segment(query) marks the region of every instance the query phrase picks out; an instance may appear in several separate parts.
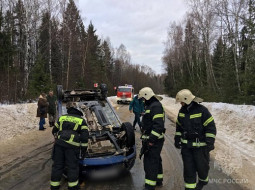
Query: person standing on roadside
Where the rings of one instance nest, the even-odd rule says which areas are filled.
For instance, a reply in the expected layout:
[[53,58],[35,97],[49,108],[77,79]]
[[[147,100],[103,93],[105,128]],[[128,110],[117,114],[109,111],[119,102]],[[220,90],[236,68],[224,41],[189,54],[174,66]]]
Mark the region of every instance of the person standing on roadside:
[[136,123],[138,123],[140,130],[141,132],[142,130],[142,128],[140,118],[142,114],[143,116],[144,110],[144,104],[142,100],[143,99],[138,99],[138,95],[136,95],[130,103],[129,106],[129,110],[131,114],[133,112],[135,116],[134,122],[133,123],[133,127],[135,131],[136,129],[135,130]]
[[[177,149],[181,149],[182,158],[184,167],[184,174],[185,190],[201,190],[209,181],[208,177],[210,156],[209,152],[214,149],[214,145],[216,134],[216,128],[214,120],[211,114],[206,107],[200,104],[204,100],[200,98],[193,95],[189,89],[183,89],[177,93],[176,98],[176,103],[180,102],[182,106],[180,110],[176,121],[175,146]],[[198,184],[197,181],[197,174],[198,176]]]
[[56,119],[56,107],[57,101],[56,97],[53,92],[54,91],[50,90],[48,95],[47,97],[47,101],[49,104],[48,108],[49,122],[50,127],[53,127]]
[[45,124],[45,118],[47,118],[48,104],[46,97],[46,94],[45,93],[41,93],[41,95],[39,97],[37,111],[37,117],[40,117],[39,126],[39,130],[43,130],[45,129],[43,125]]

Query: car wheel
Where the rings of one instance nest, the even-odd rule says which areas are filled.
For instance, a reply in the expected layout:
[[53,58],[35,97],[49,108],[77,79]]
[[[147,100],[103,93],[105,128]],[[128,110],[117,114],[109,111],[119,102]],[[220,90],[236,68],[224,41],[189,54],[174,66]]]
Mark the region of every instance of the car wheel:
[[127,140],[126,144],[128,148],[134,147],[133,146],[135,143],[135,135],[133,127],[131,124],[132,123],[126,122],[125,121],[122,125],[123,130],[125,130],[126,134],[126,142]]
[[62,100],[63,98],[63,86],[61,85],[57,85],[57,96],[58,100]]

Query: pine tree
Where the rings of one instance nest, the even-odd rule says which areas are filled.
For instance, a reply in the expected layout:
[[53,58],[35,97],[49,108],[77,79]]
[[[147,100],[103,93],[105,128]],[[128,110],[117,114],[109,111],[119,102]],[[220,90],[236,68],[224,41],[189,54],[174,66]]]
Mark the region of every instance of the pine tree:
[[96,34],[96,31],[91,21],[90,23],[87,30],[88,39],[87,37],[88,42],[88,46],[86,59],[87,65],[87,70],[86,75],[90,80],[86,82],[86,83],[88,87],[92,87],[93,83],[100,82],[100,75],[99,77],[102,67],[102,62],[100,59],[100,40]]
[[47,64],[45,60],[41,54],[38,54],[36,61],[31,73],[29,80],[29,95],[27,95],[31,98],[35,98],[39,96],[42,92],[46,93],[54,86],[51,86],[49,73],[47,71],[46,73],[46,69],[45,65]]
[[80,52],[82,52],[82,45],[84,42],[82,31],[84,31],[84,26],[81,20],[80,14],[73,0],[70,0],[66,10],[64,14],[64,19],[62,25],[62,35],[61,37],[64,41],[63,47],[62,51],[64,59],[63,60],[63,69],[64,69],[63,73],[66,73],[64,79],[65,83],[64,87],[68,89],[69,88],[77,88],[79,85],[79,81],[81,81],[82,74],[82,70],[83,56]]
[[242,85],[243,92],[242,97],[242,101],[243,101],[250,104],[254,104],[255,102],[255,83],[254,85],[255,78],[254,74],[255,70],[255,48],[254,50],[255,42],[255,25],[254,21],[255,17],[255,2],[251,0],[249,0],[249,5],[248,14],[247,18],[244,19],[244,25],[240,33],[241,37],[240,45],[241,47],[241,66],[240,71],[241,69],[241,74],[240,76],[242,80],[241,87]]

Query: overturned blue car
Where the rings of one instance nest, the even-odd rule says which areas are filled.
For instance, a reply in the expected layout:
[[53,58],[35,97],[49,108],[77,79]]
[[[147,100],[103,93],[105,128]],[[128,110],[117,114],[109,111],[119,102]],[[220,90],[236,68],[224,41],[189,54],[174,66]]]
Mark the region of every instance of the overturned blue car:
[[105,84],[101,84],[98,88],[90,90],[63,90],[61,85],[57,85],[58,113],[59,118],[62,114],[66,114],[66,110],[65,103],[69,101],[76,102],[78,108],[83,114],[89,129],[89,134],[88,147],[85,159],[80,159],[80,174],[83,175],[102,177],[116,174],[116,171],[129,171],[134,165],[136,156],[135,137],[132,125],[128,122],[122,123],[111,104],[107,98],[107,87]]

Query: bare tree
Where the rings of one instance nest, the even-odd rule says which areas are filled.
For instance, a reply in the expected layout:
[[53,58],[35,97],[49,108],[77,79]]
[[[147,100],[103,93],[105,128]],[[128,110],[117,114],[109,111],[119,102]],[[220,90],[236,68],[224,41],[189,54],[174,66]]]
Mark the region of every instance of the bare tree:
[[218,15],[223,22],[222,27],[226,35],[224,37],[225,41],[228,42],[228,43],[232,50],[235,68],[236,80],[239,92],[241,92],[240,77],[239,75],[240,61],[239,57],[240,53],[240,45],[239,47],[240,41],[240,34],[239,36],[241,24],[242,19],[241,19],[244,13],[247,9],[247,2],[244,0],[220,0],[222,1],[217,1],[218,8],[216,9]]
[[215,7],[216,9],[215,4],[213,1],[207,0],[190,0],[191,14],[191,15],[195,22],[196,26],[199,30],[198,32],[200,33],[202,41],[203,41],[203,48],[204,56],[203,60],[204,60],[206,66],[206,70],[207,82],[211,88],[212,87],[214,90],[218,90],[218,87],[214,73],[212,65],[212,62],[210,54],[212,50],[212,43],[215,39],[214,38],[213,31],[215,30],[216,22],[216,18],[214,13]]

